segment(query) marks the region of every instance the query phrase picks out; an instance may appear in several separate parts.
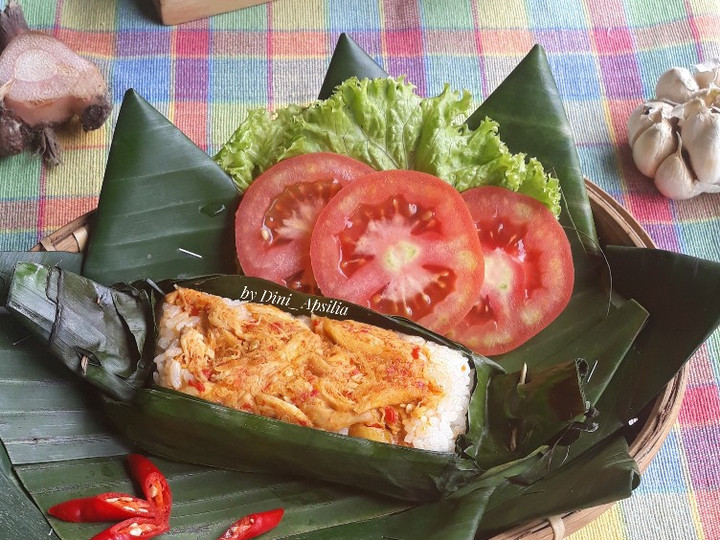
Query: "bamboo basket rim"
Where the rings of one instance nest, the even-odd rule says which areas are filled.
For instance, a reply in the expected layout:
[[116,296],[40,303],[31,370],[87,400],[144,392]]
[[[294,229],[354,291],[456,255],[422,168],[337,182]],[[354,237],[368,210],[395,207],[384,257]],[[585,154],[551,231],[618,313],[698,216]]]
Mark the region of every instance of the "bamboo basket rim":
[[[662,446],[678,416],[688,381],[688,368],[686,363],[658,396],[629,448],[629,453],[636,461],[641,473],[645,471]],[[628,211],[597,185],[586,179],[586,185],[597,228],[601,239],[630,246],[656,248],[655,244],[649,235]],[[559,540],[575,532],[596,519],[616,503],[602,505],[536,520],[496,535],[490,540]],[[56,251],[81,252],[85,249],[95,215],[93,210],[73,220],[41,240],[30,251]]]

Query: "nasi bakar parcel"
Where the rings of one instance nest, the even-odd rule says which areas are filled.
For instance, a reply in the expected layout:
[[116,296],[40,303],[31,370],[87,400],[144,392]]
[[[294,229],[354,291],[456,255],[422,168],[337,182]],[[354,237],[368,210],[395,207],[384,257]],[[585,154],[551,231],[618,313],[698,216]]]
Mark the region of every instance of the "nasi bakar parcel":
[[179,288],[165,297],[159,327],[155,380],[157,384],[236,409],[305,426],[393,444],[428,450],[454,452],[456,438],[467,430],[466,416],[474,379],[473,371],[464,355],[439,344],[355,321],[293,315],[271,305],[228,299],[187,288]]

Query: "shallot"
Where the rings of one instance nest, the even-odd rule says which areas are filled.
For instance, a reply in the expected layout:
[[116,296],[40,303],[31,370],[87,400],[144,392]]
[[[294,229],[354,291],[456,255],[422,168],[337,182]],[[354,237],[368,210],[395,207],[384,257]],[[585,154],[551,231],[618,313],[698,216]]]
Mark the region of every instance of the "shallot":
[[99,128],[107,119],[112,109],[106,82],[95,64],[79,56],[65,44],[49,35],[29,29],[19,4],[11,0],[4,11],[0,12],[0,156],[16,154],[26,149],[42,154],[48,164],[55,165],[59,163],[60,146],[54,130],[77,116],[83,129],[87,131]]

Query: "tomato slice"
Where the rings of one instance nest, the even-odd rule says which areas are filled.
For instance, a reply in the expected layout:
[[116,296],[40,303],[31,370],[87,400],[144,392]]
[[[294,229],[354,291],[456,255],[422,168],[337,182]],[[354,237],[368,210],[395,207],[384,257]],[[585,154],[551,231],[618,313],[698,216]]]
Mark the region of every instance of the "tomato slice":
[[313,153],[286,159],[268,169],[249,186],[242,198],[235,216],[235,238],[237,258],[245,275],[264,278],[294,289],[312,293],[318,293],[309,258],[311,232],[318,215],[330,199],[344,186],[356,179],[375,171],[370,166],[348,157],[330,153]]
[[497,355],[514,349],[538,333],[557,317],[571,299],[574,282],[574,270],[570,245],[563,229],[553,215],[543,204],[532,198],[500,187],[478,187],[463,192],[462,196],[470,210],[485,258],[485,278],[473,308],[463,320],[448,332],[447,336],[486,356]]
[[472,307],[483,278],[483,258],[470,214],[459,192],[437,177],[416,171],[393,170],[377,172],[363,177],[343,188],[328,204],[318,218],[311,239],[310,258],[317,281],[324,294],[355,302],[386,314],[404,316],[440,333],[454,326]]

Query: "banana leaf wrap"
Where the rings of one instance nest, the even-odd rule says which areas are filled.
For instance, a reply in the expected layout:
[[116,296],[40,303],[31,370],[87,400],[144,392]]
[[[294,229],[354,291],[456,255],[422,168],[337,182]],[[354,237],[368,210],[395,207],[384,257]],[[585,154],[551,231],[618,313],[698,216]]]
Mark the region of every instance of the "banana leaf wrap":
[[[16,266],[8,297],[8,308],[36,335],[45,341],[64,364],[103,391],[106,412],[121,431],[134,445],[170,459],[246,471],[273,471],[338,482],[406,500],[421,501],[437,499],[473,482],[486,487],[511,475],[520,474],[542,457],[547,442],[588,411],[582,388],[583,378],[574,360],[537,374],[538,384],[527,384],[518,392],[517,375],[507,374],[495,363],[406,319],[386,316],[351,303],[303,294],[261,279],[237,275],[203,277],[190,280],[145,281],[108,288],[59,268],[21,262]],[[230,408],[172,390],[153,386],[151,374],[157,314],[162,298],[176,286],[187,287],[223,297],[271,304],[297,316],[316,314],[359,321],[406,334],[419,336],[460,352],[476,372],[468,416],[469,432],[458,439],[455,452],[434,452],[376,442],[300,426]],[[520,444],[497,444],[498,436],[482,426],[504,425],[518,420],[525,431],[541,431],[540,436],[521,437]],[[512,407],[488,407],[488,394]],[[492,436],[491,446],[483,441]],[[487,446],[492,451],[476,451]]]
[[[131,399],[137,388],[143,384],[151,370],[154,345],[153,326],[151,299],[147,292],[132,288],[123,291],[103,286],[57,267],[49,267],[28,263],[18,263],[10,287],[7,304],[8,309],[20,315],[28,328],[47,343],[51,352],[69,368],[109,395],[122,399]],[[24,302],[14,302],[20,296]]]

